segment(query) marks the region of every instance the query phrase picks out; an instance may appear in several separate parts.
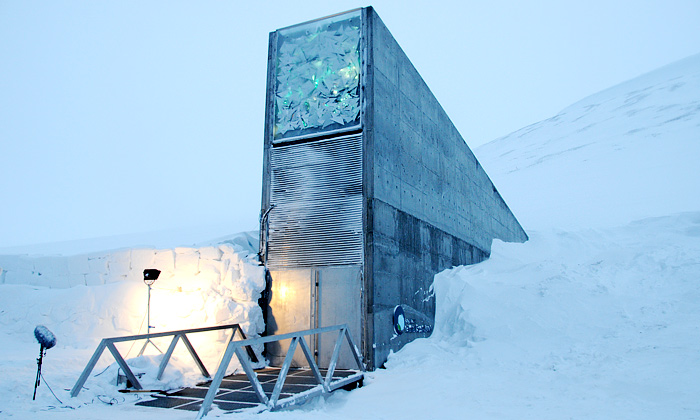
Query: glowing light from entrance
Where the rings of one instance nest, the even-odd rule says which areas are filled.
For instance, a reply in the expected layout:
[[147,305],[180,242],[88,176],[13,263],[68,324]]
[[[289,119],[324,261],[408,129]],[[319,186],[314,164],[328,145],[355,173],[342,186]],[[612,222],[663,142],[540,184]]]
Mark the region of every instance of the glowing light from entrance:
[[289,288],[286,286],[283,285],[278,288],[279,298],[283,300],[285,300],[290,297],[291,294]]

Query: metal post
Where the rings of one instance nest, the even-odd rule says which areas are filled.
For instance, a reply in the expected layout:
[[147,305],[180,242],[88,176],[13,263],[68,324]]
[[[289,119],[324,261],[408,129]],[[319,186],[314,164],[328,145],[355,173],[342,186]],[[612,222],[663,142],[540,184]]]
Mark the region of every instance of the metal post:
[[113,342],[107,342],[106,346],[116,361],[119,366],[124,372],[127,379],[131,382],[133,387],[139,390],[143,389],[136,377],[133,373],[128,365],[121,355],[116,347]]
[[44,347],[45,346],[41,345],[40,350],[40,356],[37,360],[38,368],[35,383],[33,398],[33,400],[35,400],[37,387],[40,385],[41,371],[43,356],[45,354]]
[[103,339],[99,344],[93,355],[83,371],[80,376],[78,380],[72,389],[70,393],[71,397],[76,397],[82,388],[90,373],[91,373],[103,352],[106,347],[108,340]]
[[294,355],[299,339],[299,337],[293,337],[291,342],[281,369],[278,375],[278,378],[276,382],[271,396],[269,400],[268,406],[271,408],[275,406],[285,382],[287,374],[291,365]]
[[329,388],[323,379],[320,373],[318,366],[304,337],[302,336],[299,341],[301,347],[306,358],[309,363],[309,366],[313,373],[314,377],[319,384],[323,386],[324,392],[331,393]]
[[150,330],[152,327],[150,323],[150,308],[151,288],[151,284],[148,284],[148,291],[147,312],[147,333],[149,336],[148,340],[150,340]]
[[346,324],[343,324],[339,330],[334,349],[328,369],[325,380],[325,387],[329,386],[333,376],[336,366],[338,359],[344,333],[347,328]]
[[146,348],[149,343],[157,350],[162,354],[163,353],[153,342],[150,338],[150,329],[155,327],[150,325],[150,308],[151,288],[151,284],[147,284],[148,288],[147,314],[147,337],[145,342],[138,354],[138,357],[142,356]]
[[161,380],[165,369],[172,355],[176,345],[180,337],[180,334],[175,334],[165,354],[161,361],[156,379]]

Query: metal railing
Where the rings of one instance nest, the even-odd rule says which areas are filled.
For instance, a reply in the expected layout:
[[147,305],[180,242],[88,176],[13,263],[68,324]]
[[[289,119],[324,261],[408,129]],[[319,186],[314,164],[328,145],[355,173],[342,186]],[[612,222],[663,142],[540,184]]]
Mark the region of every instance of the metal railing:
[[[139,390],[143,389],[138,380],[116,347],[114,343],[141,340],[145,339],[148,340],[159,337],[174,336],[160,364],[158,372],[157,379],[160,380],[177,344],[180,339],[183,342],[203,376],[210,378],[209,374],[188,338],[187,334],[229,329],[232,330],[227,349],[232,345],[237,331],[243,340],[247,339],[239,324],[230,324],[226,325],[148,334],[109,338],[106,338],[102,340],[85,368],[70,393],[71,397],[77,396],[106,348],[108,349],[135,389]],[[258,362],[257,358],[249,345],[245,345],[246,350],[248,355],[253,362]]]
[[[236,341],[229,341],[217,371],[209,387],[196,419],[202,419],[209,411],[234,354],[236,355],[248,378],[256,395],[261,403],[271,410],[279,409],[302,402],[307,399],[320,395],[327,394],[337,389],[362,379],[365,371],[359,352],[352,339],[346,324],[271,336],[247,339]],[[268,399],[243,349],[252,345],[268,343],[288,339],[292,339],[273,391]],[[312,372],[313,376],[318,383],[316,387],[302,393],[284,399],[280,401],[279,398],[298,344],[301,348]],[[321,374],[305,337],[334,331],[338,331],[338,335],[325,378]],[[350,376],[332,381],[340,353],[343,337],[345,337],[351,352],[360,372]]]

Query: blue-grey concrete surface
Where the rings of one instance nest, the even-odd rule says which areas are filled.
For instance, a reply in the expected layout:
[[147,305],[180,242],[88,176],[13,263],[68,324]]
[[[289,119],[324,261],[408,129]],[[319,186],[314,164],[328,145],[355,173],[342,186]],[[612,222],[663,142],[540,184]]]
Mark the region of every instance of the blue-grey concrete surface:
[[[367,309],[373,331],[366,334],[372,337],[372,348],[366,348],[375,367],[381,366],[391,350],[395,351],[412,339],[430,334],[435,314],[435,302],[430,289],[435,274],[452,266],[476,263],[488,258],[492,240],[497,238],[509,242],[525,242],[527,235],[507,206],[468,146],[419,74],[373,9],[368,8],[366,16],[368,25],[367,101],[372,112],[366,116],[365,135],[370,136],[372,167],[364,168],[370,174],[372,186],[366,189],[372,215],[367,230],[367,246],[372,247],[365,264],[372,296],[368,297]],[[393,309],[401,304],[407,318],[422,327],[420,332],[395,336],[392,319]],[[445,77],[457,77],[446,68]]]
[[[362,127],[363,155],[362,174],[364,259],[361,278],[346,284],[354,290],[361,290],[361,304],[356,310],[362,332],[359,345],[369,369],[380,367],[386,360],[390,351],[396,351],[413,339],[430,335],[434,324],[435,302],[431,287],[435,273],[454,266],[477,263],[489,257],[493,238],[511,242],[525,242],[528,237],[439,103],[372,7],[363,9],[361,48]],[[276,35],[272,32],[269,46],[263,179],[262,216],[270,209],[270,155],[272,137]],[[396,336],[393,327],[393,310],[401,304],[412,331]],[[269,276],[267,293],[260,299],[266,314],[266,322],[274,323],[274,311],[269,309],[271,284],[282,279]],[[267,225],[261,222],[261,257],[267,266]],[[452,69],[445,68],[445,77],[457,77]],[[298,141],[317,141],[310,137]]]

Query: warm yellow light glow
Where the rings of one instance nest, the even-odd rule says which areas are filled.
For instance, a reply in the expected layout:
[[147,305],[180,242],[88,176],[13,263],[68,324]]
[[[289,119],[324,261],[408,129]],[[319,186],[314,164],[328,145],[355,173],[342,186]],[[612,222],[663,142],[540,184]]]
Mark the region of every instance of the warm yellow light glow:
[[[218,319],[232,317],[236,315],[224,304],[228,299],[214,292],[216,285],[220,282],[216,276],[194,275],[175,275],[160,279],[154,284],[151,294],[151,325],[155,327],[149,331],[155,333],[204,327],[232,323],[227,319]],[[230,331],[217,331],[204,333],[189,334],[188,338],[207,367],[216,366]],[[134,300],[141,303],[136,311],[141,315],[130,334],[147,333],[146,324],[141,317],[145,317],[147,295],[146,287],[141,284],[134,287]],[[179,366],[177,360],[182,360],[182,366],[191,366],[191,358],[181,341],[175,348],[173,366]],[[161,337],[152,340],[161,351],[166,351],[173,337]],[[153,356],[160,354],[155,348],[149,345],[143,354]],[[140,342],[129,357],[134,357],[143,342]],[[141,323],[141,331],[137,330]]]
[[285,300],[283,299],[287,299],[290,292],[289,288],[283,285],[281,286],[280,286],[278,290],[279,294],[279,298]]

